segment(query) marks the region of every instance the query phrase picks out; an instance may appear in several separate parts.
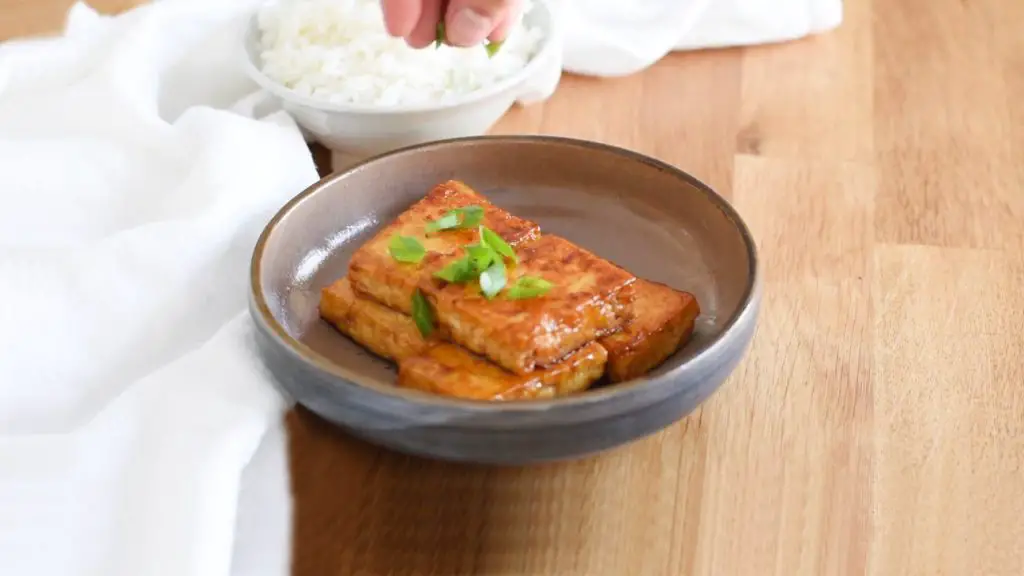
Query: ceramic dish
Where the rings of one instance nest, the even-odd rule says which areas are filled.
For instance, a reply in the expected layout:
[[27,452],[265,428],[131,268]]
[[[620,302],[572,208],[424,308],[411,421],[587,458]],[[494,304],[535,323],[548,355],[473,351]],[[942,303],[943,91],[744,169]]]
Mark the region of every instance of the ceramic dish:
[[[259,348],[270,371],[300,404],[366,440],[409,453],[448,460],[516,464],[580,457],[636,440],[673,424],[708,398],[737,366],[752,339],[761,302],[756,248],[743,221],[725,200],[696,179],[668,165],[628,151],[591,142],[545,137],[467,137],[390,152],[320,181],[289,202],[268,224],[254,251],[251,272],[251,312],[258,328]],[[319,290],[345,274],[350,255],[375,232],[438,183],[453,178],[464,181],[498,205],[625,267],[635,274],[695,294],[703,310],[690,343],[645,378],[553,400],[490,402],[451,399],[396,387],[394,369],[349,340],[318,317]]]

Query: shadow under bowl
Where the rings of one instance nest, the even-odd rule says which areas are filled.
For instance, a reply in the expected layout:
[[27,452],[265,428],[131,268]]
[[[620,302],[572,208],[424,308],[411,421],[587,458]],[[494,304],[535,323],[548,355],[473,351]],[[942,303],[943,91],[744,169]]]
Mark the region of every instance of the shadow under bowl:
[[[434,142],[388,153],[318,182],[285,205],[264,230],[252,258],[250,310],[257,326],[259,350],[270,372],[299,403],[364,440],[404,452],[437,459],[503,464],[520,464],[577,458],[622,445],[665,428],[690,413],[725,381],[744,355],[753,336],[760,307],[760,285],[755,244],[745,224],[730,205],[707,186],[676,168],[630,151],[586,141],[536,136],[485,136]],[[692,341],[645,378],[553,400],[492,402],[452,399],[396,387],[394,366],[371,355],[318,317],[319,290],[345,275],[351,254],[367,239],[440,182],[460,179],[512,214],[538,222],[544,232],[560,235],[622,266],[638,276],[693,293],[702,308]]]

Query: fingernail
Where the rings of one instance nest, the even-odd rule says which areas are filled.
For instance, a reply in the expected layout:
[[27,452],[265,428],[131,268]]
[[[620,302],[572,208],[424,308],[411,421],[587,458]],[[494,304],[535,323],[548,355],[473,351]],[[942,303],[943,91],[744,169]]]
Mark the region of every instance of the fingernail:
[[466,47],[481,43],[491,31],[493,27],[490,18],[470,8],[462,8],[455,14],[447,26],[446,33],[448,42],[454,45]]

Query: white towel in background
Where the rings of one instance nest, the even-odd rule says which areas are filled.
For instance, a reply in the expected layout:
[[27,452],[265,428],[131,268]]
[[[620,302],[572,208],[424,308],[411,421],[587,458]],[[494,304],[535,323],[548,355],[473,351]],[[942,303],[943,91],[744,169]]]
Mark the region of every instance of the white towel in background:
[[[283,113],[254,119],[238,103],[252,91],[232,51],[242,19],[257,0],[162,0],[115,18],[102,18],[81,4],[73,8],[63,37],[0,45],[0,454],[0,574],[7,576],[169,576],[284,575],[288,566],[289,504],[280,417],[287,404],[255,361],[245,309],[248,258],[259,229],[281,204],[317,178],[313,164],[297,126]],[[840,0],[562,0],[565,13],[565,66],[572,71],[611,76],[637,72],[676,47],[691,48],[785,40],[830,28],[841,21]]]
[[795,39],[833,29],[842,22],[842,0],[560,0],[565,41],[563,67],[572,72],[597,76],[622,76],[639,72],[672,51],[750,45]]

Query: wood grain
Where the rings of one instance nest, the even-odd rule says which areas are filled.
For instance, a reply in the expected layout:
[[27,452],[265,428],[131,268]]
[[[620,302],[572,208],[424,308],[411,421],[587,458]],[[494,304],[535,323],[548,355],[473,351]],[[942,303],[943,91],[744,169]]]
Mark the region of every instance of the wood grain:
[[[1017,0],[848,0],[844,27],[827,35],[779,45],[672,55],[642,74],[610,81],[567,76],[555,97],[544,105],[511,111],[494,132],[572,135],[630,147],[680,165],[728,195],[748,220],[762,250],[767,290],[762,321],[749,356],[723,389],[690,418],[643,442],[582,462],[517,469],[447,465],[396,455],[351,439],[300,408],[287,417],[295,504],[294,572],[297,576],[410,574],[564,575],[677,574],[711,576],[794,575],[1024,575],[1024,255],[1024,3]],[[70,0],[0,0],[0,38],[53,30]],[[114,10],[138,0],[109,0],[98,4]]]
[[[63,26],[67,11],[77,0],[0,0],[0,41],[18,37],[54,34],[60,30]],[[88,0],[87,4],[103,13],[113,14],[142,4],[147,0]]]

